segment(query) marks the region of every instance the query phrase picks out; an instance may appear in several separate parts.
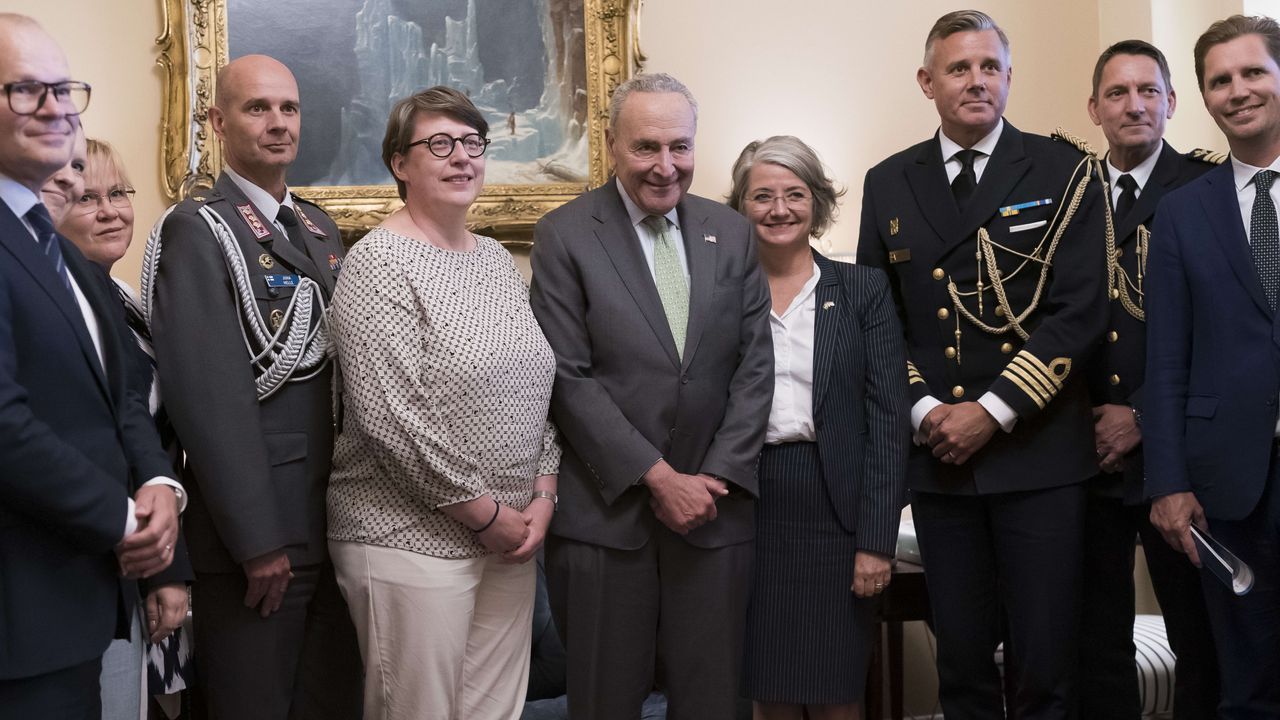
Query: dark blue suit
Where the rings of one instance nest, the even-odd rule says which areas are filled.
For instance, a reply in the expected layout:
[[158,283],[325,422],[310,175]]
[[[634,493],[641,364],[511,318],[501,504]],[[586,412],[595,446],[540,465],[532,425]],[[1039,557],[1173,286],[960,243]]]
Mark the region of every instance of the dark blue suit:
[[1251,594],[1238,598],[1206,573],[1202,579],[1217,642],[1222,684],[1221,718],[1280,717],[1280,611],[1280,562],[1277,557],[1280,494],[1277,489],[1274,441],[1280,385],[1280,333],[1253,264],[1229,162],[1165,197],[1158,208],[1148,269],[1147,311],[1148,347],[1145,395],[1146,495],[1154,497],[1191,490],[1203,507],[1212,533],[1254,568],[1257,582]]
[[[143,400],[127,386],[132,342],[124,326],[123,311],[102,270],[88,262],[70,242],[58,237],[67,268],[90,303],[99,324],[105,369],[99,359],[78,305],[30,233],[4,202],[0,202],[0,718],[24,716],[23,703],[30,680],[97,660],[131,611],[138,592],[132,580],[121,580],[113,547],[123,538],[129,497],[140,482],[172,473]],[[82,688],[66,687],[68,695]]]

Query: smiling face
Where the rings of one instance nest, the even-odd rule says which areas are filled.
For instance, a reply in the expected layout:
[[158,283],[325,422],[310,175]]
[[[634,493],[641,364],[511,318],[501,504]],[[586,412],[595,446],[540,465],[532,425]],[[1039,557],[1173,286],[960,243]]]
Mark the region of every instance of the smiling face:
[[297,155],[300,126],[300,107],[298,87],[292,73],[281,63],[266,56],[245,56],[230,63],[218,77],[219,85],[216,105],[208,111],[211,127],[223,142],[227,162],[236,172],[270,192],[283,192],[285,172]]
[[639,208],[652,215],[664,215],[678,204],[691,185],[694,167],[694,137],[696,130],[694,111],[685,96],[674,92],[635,92],[626,98],[617,116],[614,127],[606,132],[606,142],[612,158],[616,175],[630,198]]
[[1256,34],[1248,34],[1211,47],[1205,55],[1202,90],[1205,106],[1227,138],[1233,155],[1249,165],[1268,166],[1280,153],[1280,68],[1268,52],[1263,38]]
[[[18,115],[12,111],[7,97],[0,91],[0,173],[20,183],[34,192],[39,192],[45,181],[68,163],[72,150],[76,115],[70,115],[49,94],[34,115]],[[36,25],[13,21],[0,21],[0,84],[27,81],[54,83],[70,81],[66,59],[55,41]]]
[[1012,73],[1007,53],[995,29],[978,31],[962,31],[934,40],[928,65],[918,70],[917,79],[925,96],[934,101],[939,115],[943,134],[965,147],[970,147],[994,130],[1005,110]]
[[1088,111],[1091,119],[1102,128],[1112,153],[1134,158],[1140,163],[1159,148],[1165,131],[1167,120],[1172,117],[1176,106],[1176,96],[1166,84],[1156,61],[1146,55],[1118,54],[1107,61],[1100,79],[1097,96],[1089,98]]
[[[407,152],[393,155],[391,165],[394,176],[405,184],[407,204],[444,205],[465,208],[473,203],[483,188],[486,161],[483,155],[477,158],[470,158],[460,142],[455,142],[447,158],[436,157],[424,143],[409,147]],[[414,142],[442,133],[456,138],[479,133],[477,129],[451,117],[438,113],[419,113],[414,122]]]
[[[133,236],[134,212],[130,196],[122,191],[131,189],[112,162],[103,156],[97,156],[87,164],[84,177],[84,190],[80,201],[73,206],[59,226],[59,230],[79,248],[86,258],[109,270],[127,251]],[[109,201],[113,194],[124,206],[118,207]]]
[[77,124],[71,160],[46,181],[41,190],[41,199],[48,210],[55,226],[59,224],[74,203],[84,193],[84,172],[86,164],[87,144],[83,129]]
[[748,175],[747,188],[743,203],[748,219],[755,225],[758,241],[766,245],[781,246],[807,244],[811,235],[813,214],[813,195],[803,180],[790,170],[779,165],[760,161],[752,167]]

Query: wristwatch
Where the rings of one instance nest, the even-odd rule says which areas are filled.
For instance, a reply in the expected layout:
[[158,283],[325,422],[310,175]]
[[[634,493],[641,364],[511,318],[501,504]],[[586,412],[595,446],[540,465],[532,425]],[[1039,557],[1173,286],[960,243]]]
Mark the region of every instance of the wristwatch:
[[550,500],[553,504],[553,513],[558,507],[558,497],[556,494],[549,491],[541,490],[534,490],[530,499],[543,498]]
[[1135,423],[1140,430],[1142,426],[1143,416],[1142,411],[1136,407],[1131,407],[1131,411],[1132,411]]

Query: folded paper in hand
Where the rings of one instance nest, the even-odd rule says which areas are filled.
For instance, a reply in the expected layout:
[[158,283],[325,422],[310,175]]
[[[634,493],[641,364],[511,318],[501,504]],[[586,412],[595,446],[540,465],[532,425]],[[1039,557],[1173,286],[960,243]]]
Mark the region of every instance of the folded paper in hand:
[[1202,567],[1207,569],[1237,595],[1242,596],[1252,589],[1254,582],[1254,575],[1250,567],[1237,557],[1205,531],[1201,530],[1193,524],[1190,529],[1198,552]]

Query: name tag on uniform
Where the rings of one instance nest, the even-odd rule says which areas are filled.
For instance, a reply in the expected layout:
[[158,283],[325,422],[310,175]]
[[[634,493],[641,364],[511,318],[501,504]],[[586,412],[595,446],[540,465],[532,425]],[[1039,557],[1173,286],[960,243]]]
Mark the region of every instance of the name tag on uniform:
[[289,288],[296,287],[299,282],[299,276],[295,274],[273,274],[264,276],[265,281],[268,288]]
[[892,264],[900,263],[910,261],[911,257],[911,251],[908,247],[903,249],[893,250],[889,252],[889,262]]
[[1045,199],[1030,201],[999,208],[998,212],[1001,217],[1010,217],[1018,214],[1023,210],[1053,204],[1052,198],[1045,198]]

